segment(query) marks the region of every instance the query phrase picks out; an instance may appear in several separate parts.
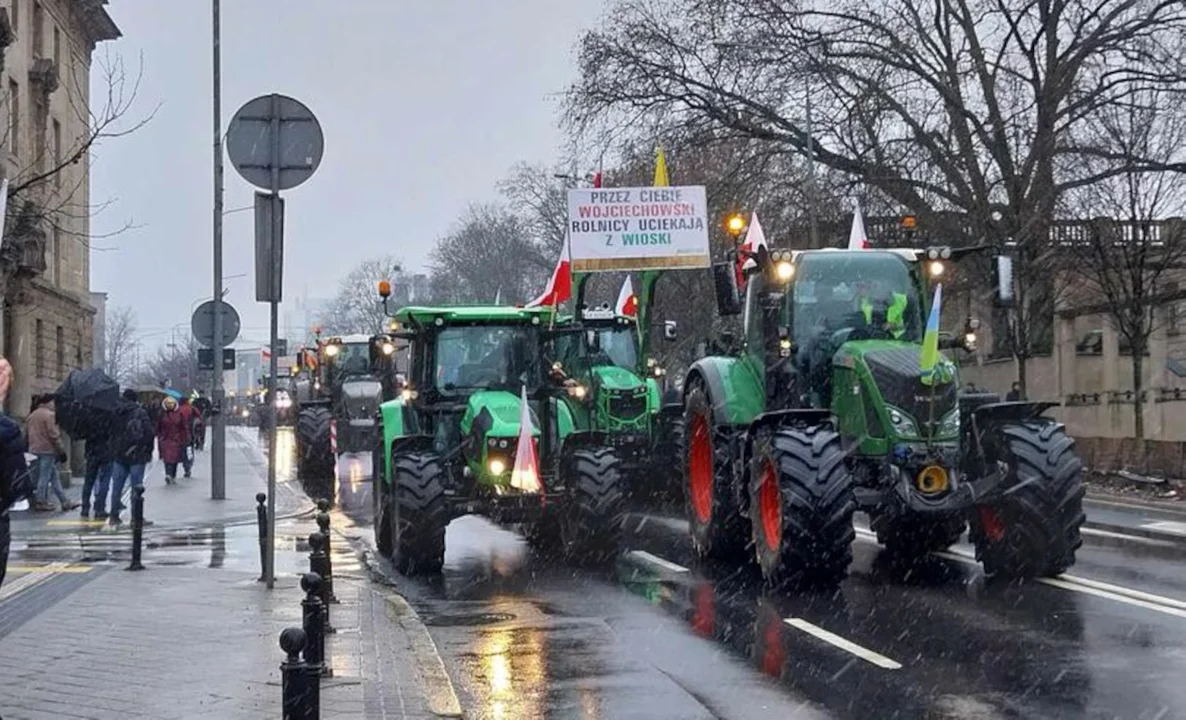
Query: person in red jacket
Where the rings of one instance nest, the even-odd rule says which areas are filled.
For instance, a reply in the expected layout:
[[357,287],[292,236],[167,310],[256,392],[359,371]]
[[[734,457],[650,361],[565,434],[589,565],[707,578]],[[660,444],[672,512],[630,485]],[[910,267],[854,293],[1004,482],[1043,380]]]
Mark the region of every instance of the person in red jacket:
[[192,468],[194,453],[194,436],[195,424],[198,414],[192,406],[188,397],[183,397],[180,401],[179,412],[183,417],[187,431],[187,439],[183,451],[182,463],[184,470],[184,477],[190,478]]
[[[177,465],[187,461],[187,452],[190,442],[190,432],[188,419],[181,413],[177,400],[172,397],[166,397],[162,403],[164,411],[157,423],[157,436],[159,456],[165,465],[165,478],[167,485],[175,482]],[[190,475],[186,467],[186,477]]]

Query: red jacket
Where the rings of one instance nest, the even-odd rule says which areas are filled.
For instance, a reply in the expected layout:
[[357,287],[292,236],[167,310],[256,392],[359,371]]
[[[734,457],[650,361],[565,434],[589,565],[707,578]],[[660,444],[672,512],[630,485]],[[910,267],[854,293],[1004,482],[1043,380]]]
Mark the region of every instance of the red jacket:
[[183,461],[186,447],[190,445],[191,439],[189,423],[183,408],[163,413],[159,419],[157,428],[158,448],[161,460],[167,463],[178,463]]

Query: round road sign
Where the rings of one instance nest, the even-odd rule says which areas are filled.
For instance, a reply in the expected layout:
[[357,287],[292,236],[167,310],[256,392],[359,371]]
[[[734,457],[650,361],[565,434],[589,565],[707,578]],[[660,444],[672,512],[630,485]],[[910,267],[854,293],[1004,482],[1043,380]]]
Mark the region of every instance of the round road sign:
[[226,139],[227,154],[233,166],[247,182],[261,189],[274,191],[290,189],[299,185],[309,178],[320,164],[324,149],[324,137],[317,119],[307,107],[293,98],[278,94],[271,94],[255,98],[241,107],[229,123]]
[[[198,342],[207,347],[214,347],[214,311],[215,303],[211,300],[199,305],[191,317],[191,329],[195,338]],[[220,345],[224,347],[235,341],[240,331],[240,319],[236,310],[224,300],[221,304],[222,314],[222,341]]]

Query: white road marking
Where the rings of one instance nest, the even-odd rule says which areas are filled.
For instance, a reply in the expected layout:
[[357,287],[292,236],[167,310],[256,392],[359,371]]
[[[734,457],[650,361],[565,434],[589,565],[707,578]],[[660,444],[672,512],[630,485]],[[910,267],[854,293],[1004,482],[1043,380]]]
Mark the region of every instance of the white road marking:
[[672,572],[683,573],[687,573],[691,571],[687,568],[679,565],[645,551],[637,550],[633,550],[625,554],[629,557],[636,558],[650,564],[658,566]]
[[1186,523],[1174,521],[1160,521],[1156,522],[1143,524],[1139,527],[1148,530],[1167,533],[1186,537]]
[[[1147,601],[1133,597],[1114,593],[1088,585],[1081,585],[1077,582],[1061,579],[1068,576],[1061,576],[1057,578],[1042,578],[1038,581],[1048,585],[1125,603],[1179,617],[1186,618],[1186,610]],[[1168,600],[1164,598],[1160,600]]]
[[1122,540],[1126,542],[1133,543],[1166,547],[1173,547],[1174,543],[1170,541],[1148,538],[1092,528],[1082,527],[1079,532],[1084,535]]
[[831,632],[817,626],[801,618],[800,617],[785,618],[784,622],[790,626],[807,633],[847,652],[882,668],[892,670],[897,670],[902,668],[901,664],[876,652],[863,647]]

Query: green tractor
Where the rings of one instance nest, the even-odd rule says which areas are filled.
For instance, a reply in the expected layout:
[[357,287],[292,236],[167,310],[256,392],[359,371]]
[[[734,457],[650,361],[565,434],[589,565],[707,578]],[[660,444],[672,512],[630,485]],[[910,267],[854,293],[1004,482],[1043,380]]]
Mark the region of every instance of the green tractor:
[[[455,516],[482,514],[499,523],[521,526],[532,543],[586,561],[618,554],[624,509],[622,462],[603,432],[578,426],[584,389],[575,381],[561,376],[552,355],[555,340],[577,331],[554,322],[551,308],[477,307],[405,307],[393,315],[400,328],[394,336],[411,344],[407,382],[397,397],[381,405],[381,444],[376,451],[375,532],[378,552],[392,558],[398,570],[406,574],[438,572],[443,564],[446,526]],[[536,473],[515,472],[523,393],[530,409],[530,433],[539,450]]]
[[[577,381],[581,402],[571,404],[577,426],[602,432],[623,460],[623,469],[629,477],[628,491],[631,496],[649,500],[676,484],[679,471],[681,446],[679,429],[682,425],[682,405],[667,398],[665,369],[645,353],[646,346],[634,317],[619,315],[607,305],[594,308],[582,307],[578,316],[568,321],[582,331],[563,336],[556,341],[557,370]],[[675,340],[675,324],[669,321],[664,328],[666,339]]]
[[[855,510],[867,512],[878,540],[897,558],[909,560],[954,544],[966,528],[988,575],[1016,578],[1059,574],[1073,565],[1083,523],[1081,462],[1063,426],[1043,414],[1057,402],[1001,402],[994,393],[960,393],[956,367],[937,351],[974,343],[976,323],[970,320],[962,336],[929,337],[934,365],[924,363],[924,333],[938,335],[938,312],[929,323],[928,283],[943,273],[945,263],[968,251],[935,246],[927,249],[766,251],[747,261],[745,298],[740,300],[732,263],[714,266],[719,310],[724,315],[744,313],[744,339],[723,356],[702,357],[688,372],[684,389],[686,439],[684,447],[685,501],[694,546],[702,556],[754,556],[766,581],[832,585],[844,578],[851,560]],[[1012,301],[1010,259],[996,257],[998,302]]]
[[318,340],[316,350],[302,349],[299,359],[300,374],[292,383],[297,406],[295,435],[297,454],[297,471],[308,493],[317,497],[332,497],[337,453],[368,452],[376,445],[378,434],[375,418],[380,401],[393,395],[390,385],[394,372],[394,340],[386,335],[349,335]]

